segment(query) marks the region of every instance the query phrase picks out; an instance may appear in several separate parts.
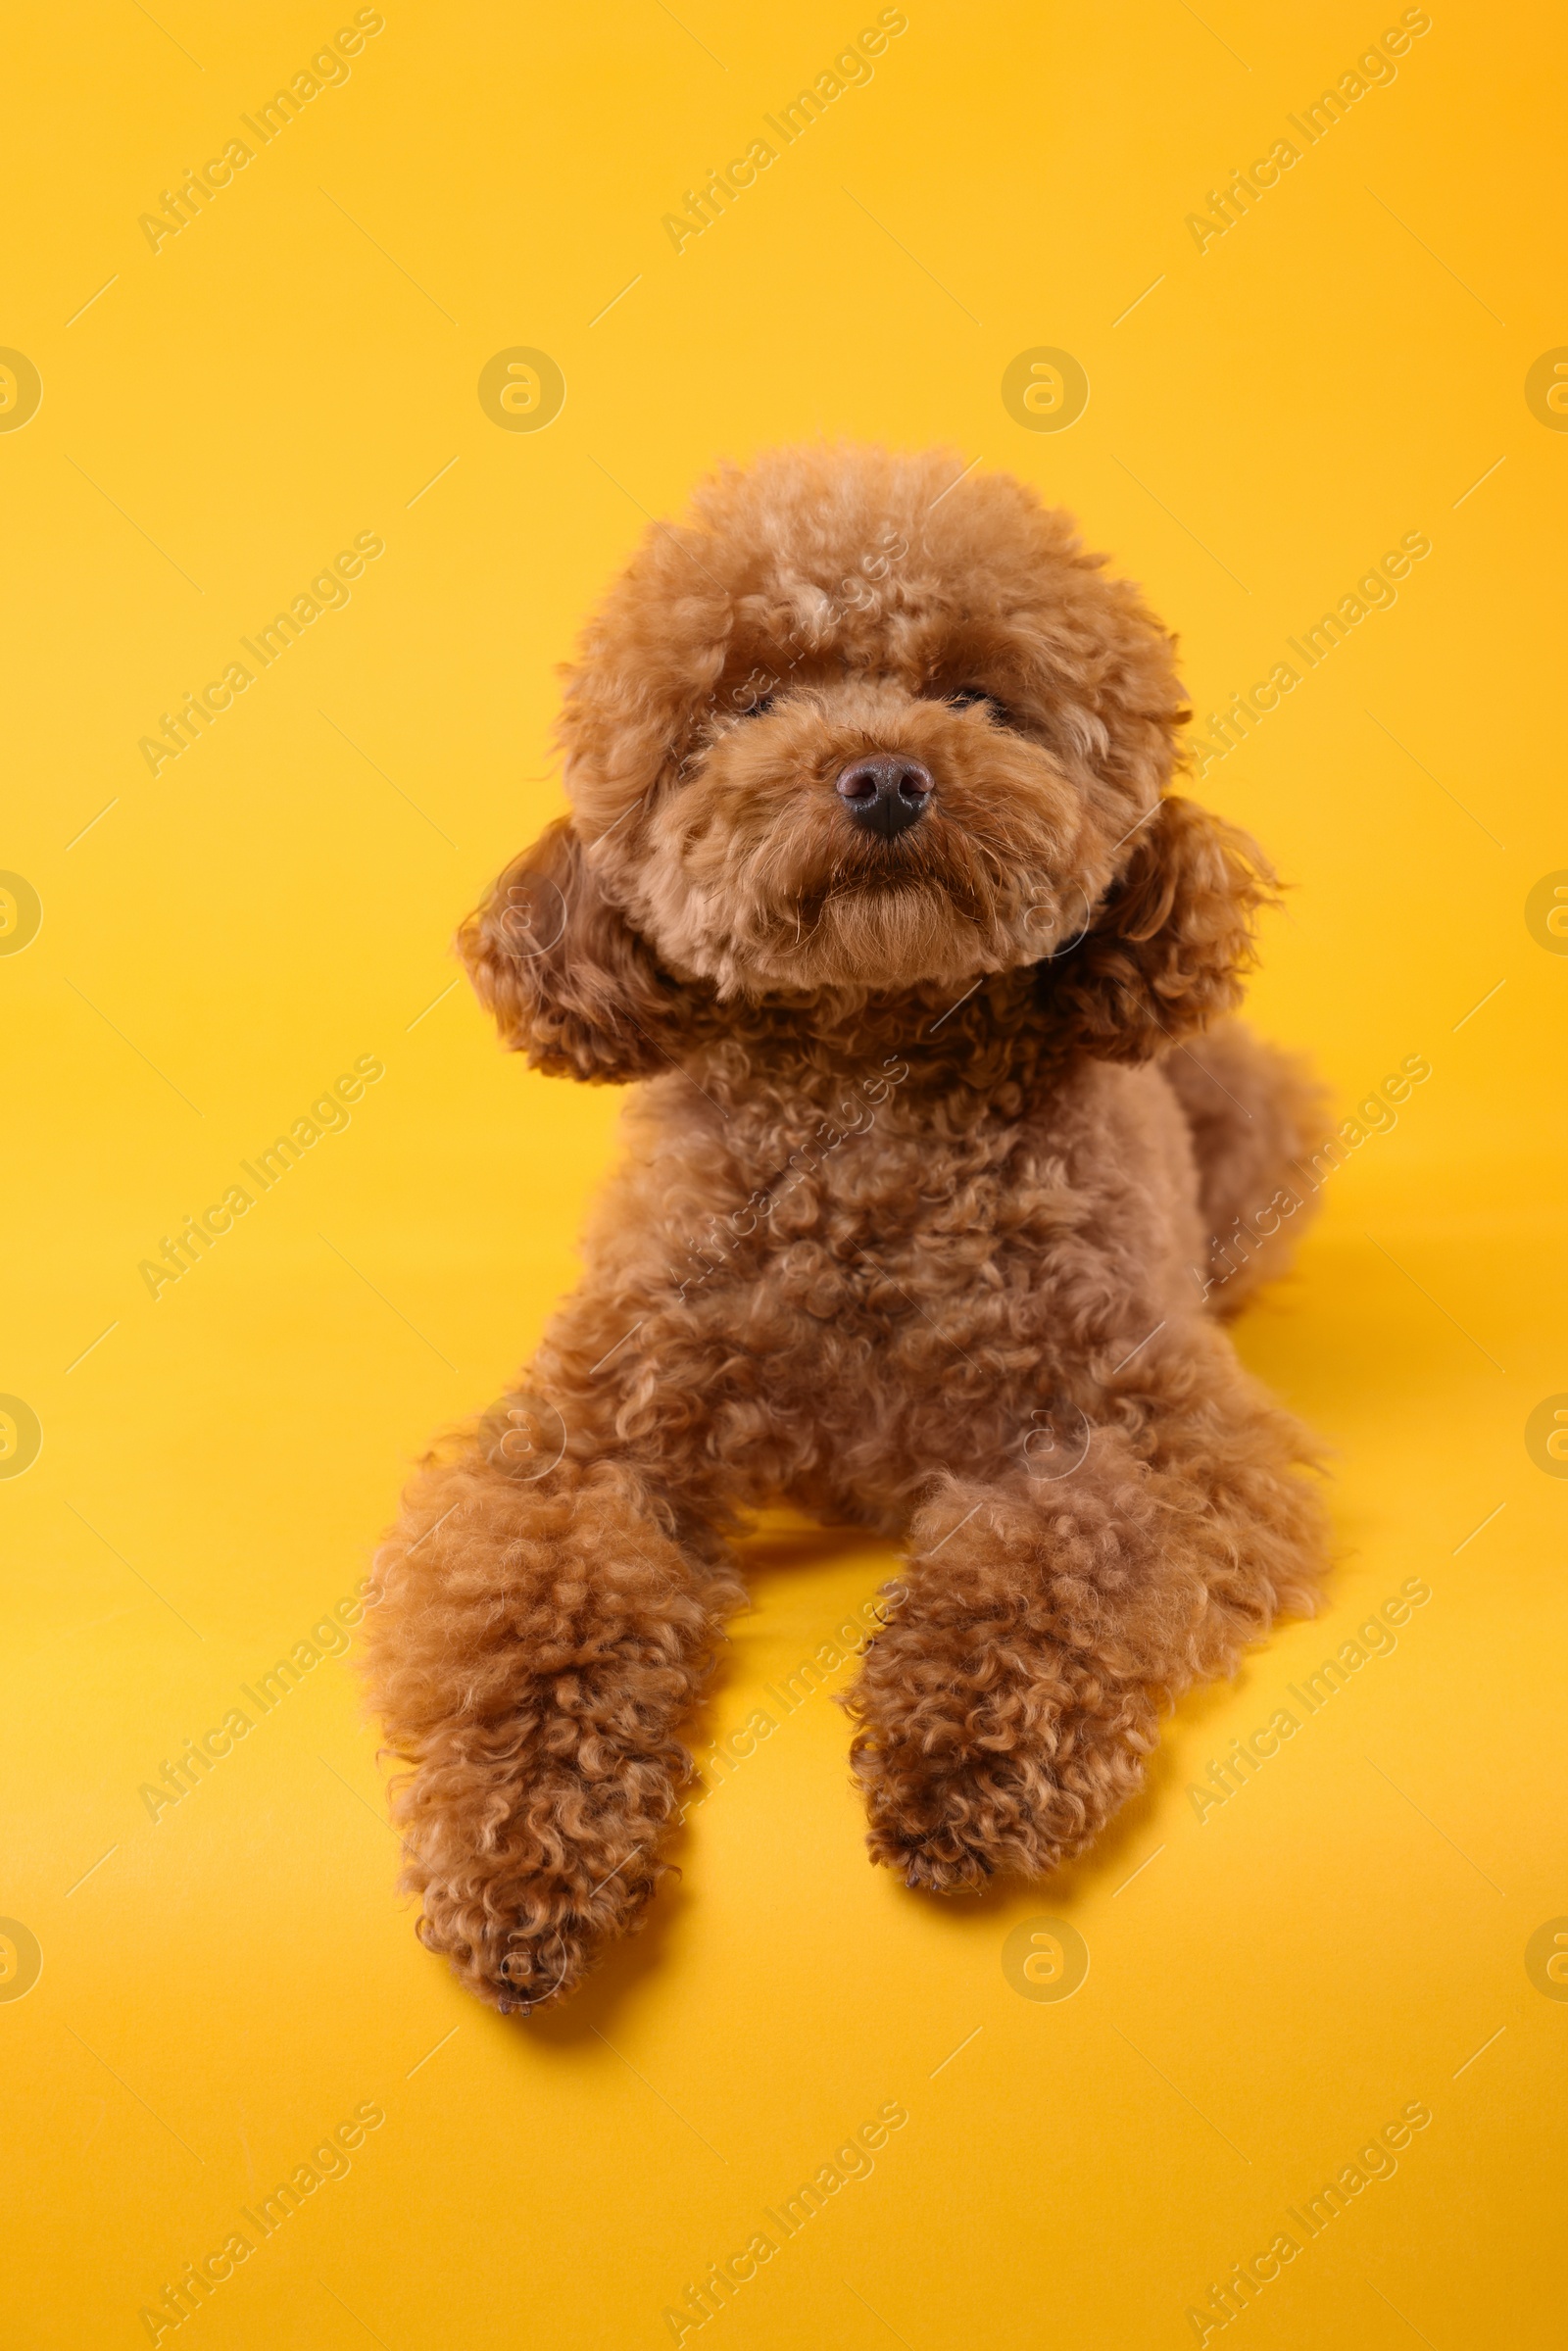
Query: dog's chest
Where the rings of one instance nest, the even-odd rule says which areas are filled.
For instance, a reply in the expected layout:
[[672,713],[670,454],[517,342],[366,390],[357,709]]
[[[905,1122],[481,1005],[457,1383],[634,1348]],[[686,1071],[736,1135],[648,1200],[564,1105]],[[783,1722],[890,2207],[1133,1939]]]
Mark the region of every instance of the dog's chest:
[[1104,1185],[1085,1180],[1081,1112],[1072,1102],[1042,1110],[988,1106],[962,1120],[887,1083],[876,1094],[851,1089],[827,1105],[806,1098],[745,1106],[724,1122],[686,1123],[678,1137],[667,1129],[656,1198],[669,1251],[670,1279],[685,1302],[752,1322],[777,1308],[846,1327],[928,1320],[944,1301],[1039,1292],[1047,1263],[1093,1252],[1102,1220]]

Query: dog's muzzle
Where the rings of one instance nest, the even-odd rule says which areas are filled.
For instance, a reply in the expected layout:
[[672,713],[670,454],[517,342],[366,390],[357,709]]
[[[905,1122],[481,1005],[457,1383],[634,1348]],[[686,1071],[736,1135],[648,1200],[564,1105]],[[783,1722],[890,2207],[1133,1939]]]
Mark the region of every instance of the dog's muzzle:
[[904,757],[881,755],[857,760],[837,776],[836,789],[850,817],[859,828],[891,839],[917,822],[924,812],[935,786],[930,772],[920,763]]

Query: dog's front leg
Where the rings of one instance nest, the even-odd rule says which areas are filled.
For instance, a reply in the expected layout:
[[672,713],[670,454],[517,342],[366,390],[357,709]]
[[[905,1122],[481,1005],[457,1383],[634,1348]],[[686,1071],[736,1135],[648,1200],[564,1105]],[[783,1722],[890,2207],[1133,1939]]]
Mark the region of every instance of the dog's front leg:
[[471,1989],[502,2009],[536,2006],[569,1991],[604,1941],[634,1930],[667,1865],[659,1857],[692,1766],[677,1734],[697,1695],[723,1617],[743,1596],[714,1543],[661,1499],[634,1461],[568,1443],[565,1420],[546,1397],[502,1407],[456,1457],[429,1462],[406,1494],[401,1523],[377,1559],[377,1602],[367,1617],[371,1690],[392,1749],[411,1768],[393,1787],[393,1814],[405,1837],[405,1886],[422,1897],[421,1939],[445,1953]]
[[[1074,1413],[1033,1476],[1026,1442],[1016,1464],[989,1483],[943,1475],[916,1515],[903,1597],[845,1700],[858,1723],[853,1754],[869,1809],[871,1854],[914,1885],[945,1891],[981,1885],[994,1871],[1040,1877],[1091,1841],[1143,1780],[1161,1706],[1192,1682],[1228,1670],[1281,1610],[1310,1611],[1323,1544],[1318,1498],[1294,1470],[1305,1450],[1301,1433],[1202,1339],[1145,1371],[1139,1395],[1101,1396],[1101,1422]],[[1063,1473],[1081,1426],[1083,1456]]]

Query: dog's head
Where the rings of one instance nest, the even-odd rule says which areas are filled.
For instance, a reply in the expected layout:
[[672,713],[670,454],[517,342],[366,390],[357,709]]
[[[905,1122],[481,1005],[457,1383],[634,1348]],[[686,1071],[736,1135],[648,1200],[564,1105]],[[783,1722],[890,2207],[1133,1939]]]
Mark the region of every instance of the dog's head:
[[1183,712],[1169,639],[1128,583],[1108,579],[1063,516],[1008,476],[969,474],[950,452],[904,456],[862,448],[779,452],[707,481],[682,525],[655,524],[585,632],[568,679],[561,732],[571,811],[507,871],[461,937],[475,982],[510,1041],[544,1067],[619,1080],[658,1068],[735,1002],[792,1004],[808,1021],[812,997],[967,990],[987,974],[1039,967],[1039,1017],[1070,1045],[1112,1058],[1141,1058],[1233,1001],[1261,886],[1251,846],[1190,803],[1167,795]]

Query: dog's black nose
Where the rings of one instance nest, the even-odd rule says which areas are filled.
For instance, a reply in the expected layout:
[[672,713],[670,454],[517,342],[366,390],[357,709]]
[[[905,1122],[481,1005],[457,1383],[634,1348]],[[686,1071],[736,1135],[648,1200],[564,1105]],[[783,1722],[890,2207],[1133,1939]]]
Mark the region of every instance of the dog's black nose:
[[857,760],[838,775],[836,787],[849,814],[863,829],[890,839],[915,823],[923,813],[934,788],[933,777],[922,764],[904,756],[880,755]]

